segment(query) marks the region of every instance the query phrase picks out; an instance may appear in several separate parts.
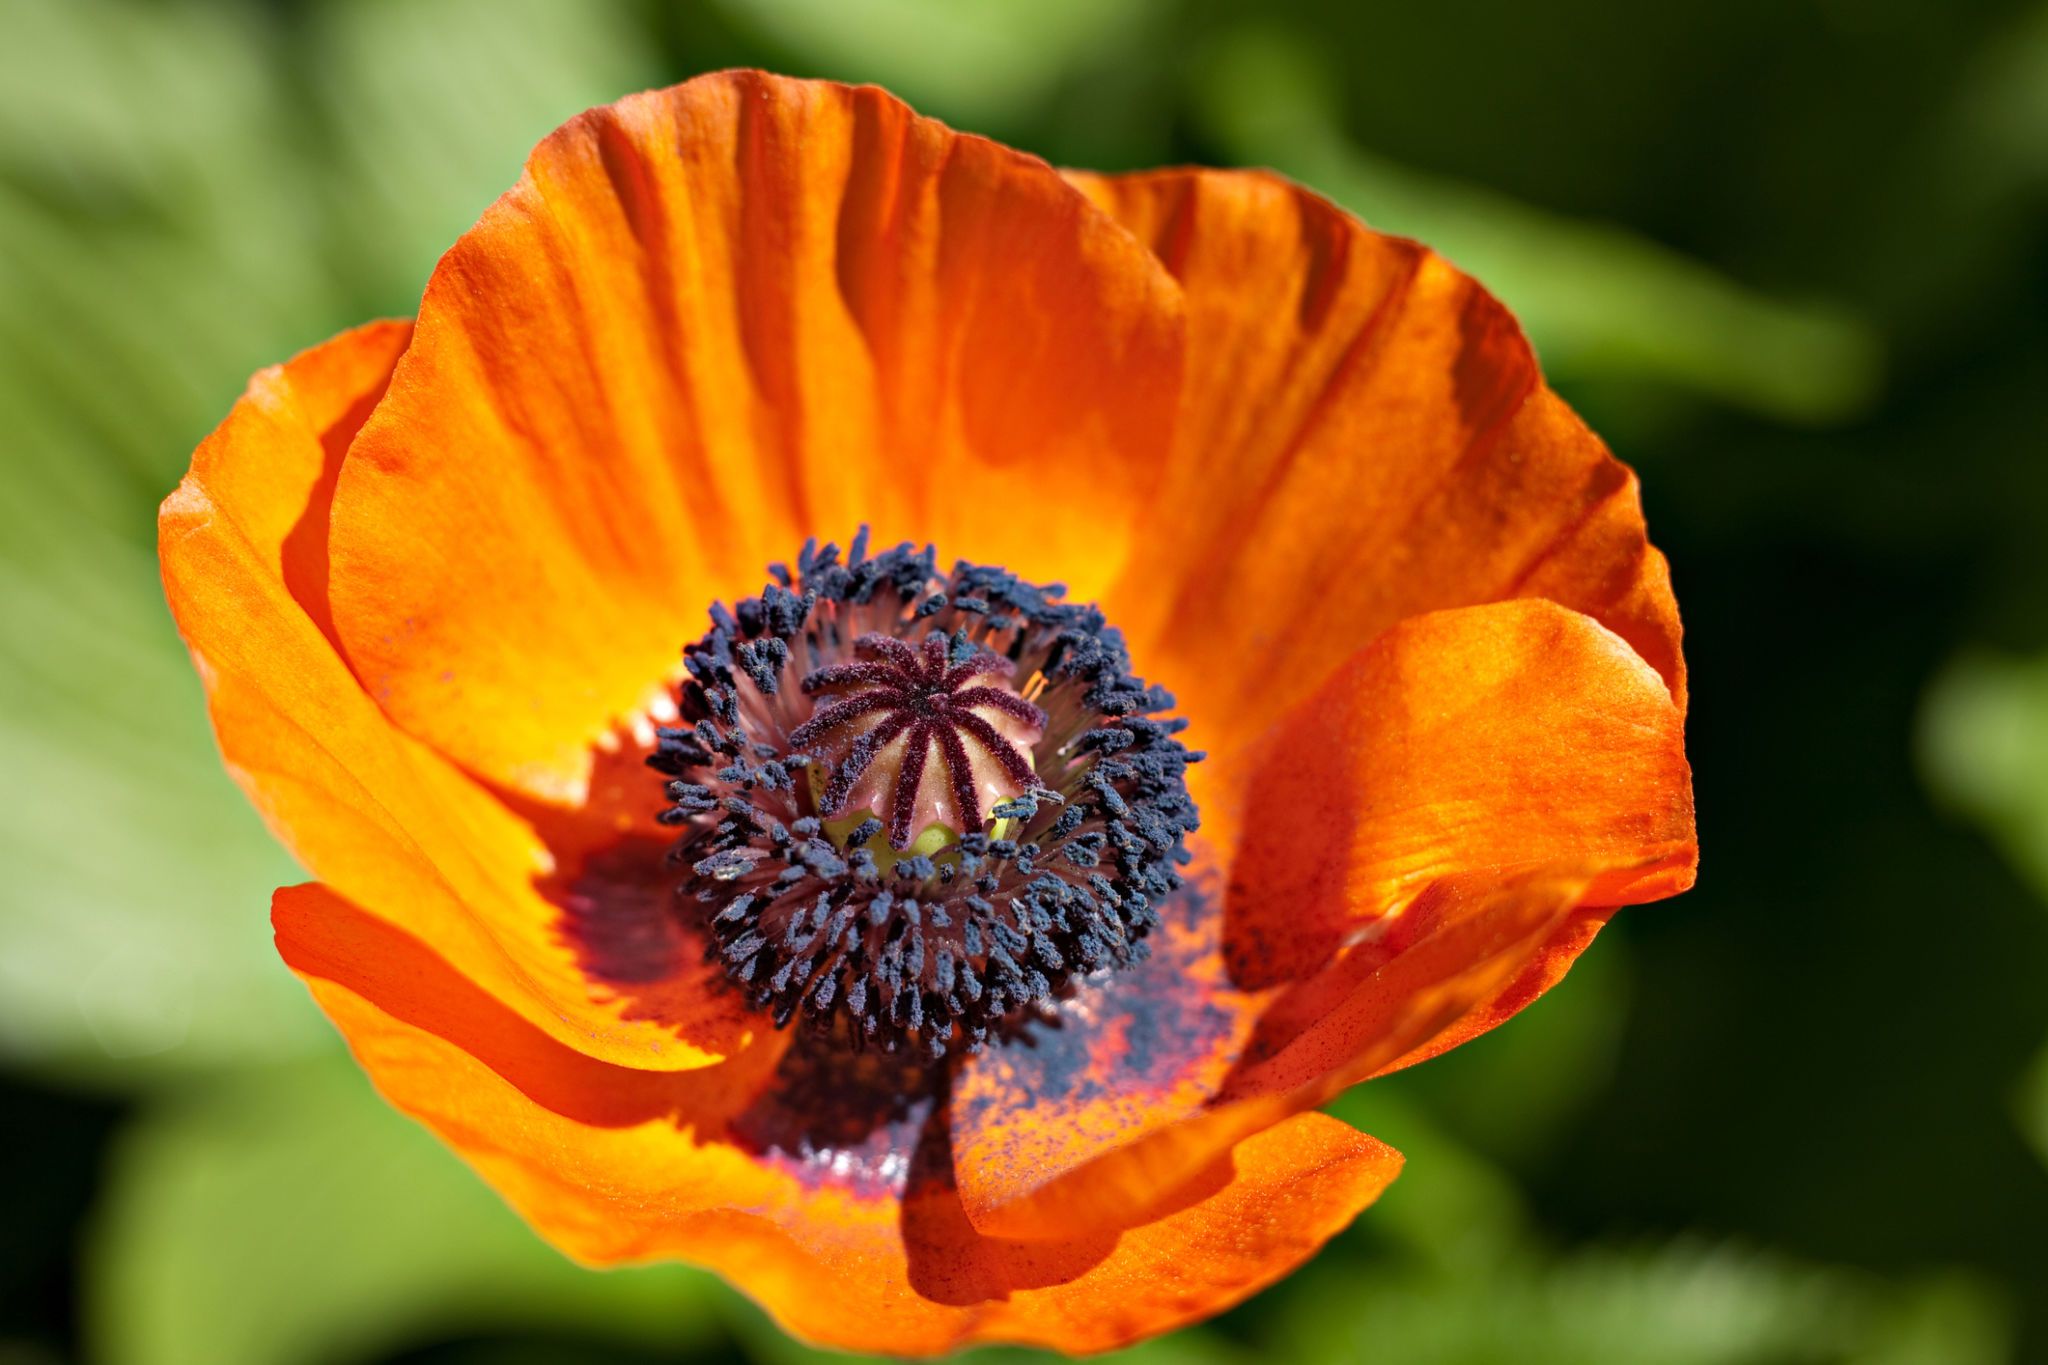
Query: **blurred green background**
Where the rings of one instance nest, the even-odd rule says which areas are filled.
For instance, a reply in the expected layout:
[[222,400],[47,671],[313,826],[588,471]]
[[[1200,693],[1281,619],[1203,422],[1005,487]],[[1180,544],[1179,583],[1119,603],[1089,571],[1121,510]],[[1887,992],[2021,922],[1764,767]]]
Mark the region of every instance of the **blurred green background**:
[[1217,1322],[1132,1352],[1142,1362],[1951,1363],[2048,1359],[2048,6],[1903,0],[1447,0],[1427,7],[1318,0],[612,0],[0,0],[0,1135],[0,1364],[246,1365],[808,1360],[729,1290],[681,1267],[589,1274],[552,1255],[434,1141],[376,1101],[268,945],[266,893],[296,876],[221,773],[155,578],[153,509],[252,372],[367,316],[409,313],[434,258],[515,175],[526,147],[578,108],[735,63],[886,84],[927,112],[1070,164],[1118,169],[1184,161],[1277,166],[1383,227],[1429,239],[1517,309],[1558,385],[1643,475],[1652,530],[1674,562],[1697,698],[1691,728],[1705,868],[1690,896],[1626,913],[1566,984],[1505,1030],[1337,1106],[1411,1156],[1394,1190],[1303,1272]]

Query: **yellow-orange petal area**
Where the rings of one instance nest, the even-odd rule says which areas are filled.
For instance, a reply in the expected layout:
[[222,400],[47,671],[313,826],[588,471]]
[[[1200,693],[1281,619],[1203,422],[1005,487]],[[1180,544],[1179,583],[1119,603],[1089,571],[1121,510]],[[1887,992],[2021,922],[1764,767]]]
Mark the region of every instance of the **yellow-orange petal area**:
[[772,1046],[698,1072],[657,1075],[611,1066],[560,1045],[474,987],[424,945],[314,886],[280,892],[274,912],[281,945],[386,1097],[440,1134],[541,1231],[569,1253],[598,1264],[673,1256],[723,1273],[796,1335],[832,1346],[898,1355],[931,1355],[977,1341],[1017,1341],[1085,1353],[1127,1344],[1217,1312],[1290,1271],[1374,1199],[1399,1169],[1398,1153],[1323,1115],[1290,1116],[1232,1143],[1190,1173],[1148,1218],[1026,1242],[989,1237],[973,1228],[946,1178],[945,1125],[915,1111],[889,1118],[910,1164],[859,1166],[826,1149],[774,1140],[779,1130],[756,1122],[762,1110],[799,1123],[803,1115],[781,1094]]
[[1308,976],[1381,916],[1394,912],[1428,882],[1459,873],[1581,862],[1614,868],[1588,890],[1593,904],[1616,906],[1665,898],[1691,886],[1697,855],[1682,715],[1657,674],[1621,639],[1592,619],[1544,599],[1435,612],[1402,622],[1339,668],[1259,750],[1225,909],[1229,962],[1240,984],[1264,986]]
[[[962,1202],[983,1231],[1035,1236],[1089,1217],[1127,1217],[1187,1173],[1178,1159],[1152,1172],[1144,1154],[1175,1151],[1174,1128],[1201,1119],[1188,1133],[1248,1131],[1204,1117],[1280,1064],[1246,1062],[1290,1046],[1291,1068],[1320,1055],[1329,1073],[1361,1079],[1490,1028],[1553,983],[1614,906],[1671,895],[1691,884],[1696,851],[1681,715],[1658,674],[1598,622],[1545,600],[1516,600],[1419,616],[1384,634],[1285,718],[1262,748],[1222,911],[1164,928],[1161,958],[1107,983],[1102,1010],[1114,1022],[1130,1014],[1154,1029],[1182,1029],[1155,1046],[1176,1065],[1155,1075],[1129,1065],[1128,1025],[1082,1031],[1070,1042],[1037,1051],[1004,1047],[966,1061],[957,1080],[954,1140]],[[1316,1015],[1304,1001],[1326,1011],[1355,1007],[1379,1022],[1341,1046],[1319,1052],[1303,1041]],[[1327,1096],[1311,1069],[1259,1093]],[[1447,887],[1484,912],[1445,917]],[[1511,923],[1507,949],[1490,929]],[[1159,970],[1157,1001],[1144,989]]]
[[1119,581],[1105,599],[1145,673],[1174,689],[1193,723],[1189,742],[1212,753],[1192,782],[1210,839],[1228,847],[1253,778],[1244,756],[1273,720],[1316,689],[1342,661],[1404,618],[1425,612],[1525,596],[1545,596],[1592,617],[1630,643],[1684,702],[1679,620],[1663,558],[1646,540],[1634,477],[1543,383],[1534,355],[1505,306],[1421,244],[1375,232],[1316,195],[1266,172],[1171,170],[1131,175],[1069,177],[1154,251],[1183,290],[1189,346],[1172,462],[1150,514],[1149,558]]
[[594,982],[565,933],[565,911],[547,887],[578,868],[556,868],[534,830],[478,783],[393,725],[362,690],[326,634],[326,496],[351,437],[378,399],[409,336],[405,323],[383,323],[349,332],[257,376],[222,424],[198,449],[188,476],[164,504],[159,521],[160,557],[167,597],[204,683],[215,731],[229,770],[282,841],[308,868],[373,913],[405,926],[522,1017],[563,1044],[623,1065],[660,1069],[703,1066],[743,1043],[753,1026],[722,993],[708,991],[695,955],[678,955],[673,973],[647,975],[630,999]]
[[586,112],[540,143],[518,183],[447,253],[426,289],[415,337],[341,472],[332,522],[334,620],[348,657],[378,702],[409,732],[498,783],[565,805],[583,797],[596,741],[645,709],[703,624],[706,603],[758,591],[766,563],[787,559],[809,534],[843,540],[868,521],[879,544],[905,538],[1089,592],[1121,565],[1170,438],[1182,348],[1178,292],[1150,254],[1040,161],[920,118],[884,91],[729,71]]

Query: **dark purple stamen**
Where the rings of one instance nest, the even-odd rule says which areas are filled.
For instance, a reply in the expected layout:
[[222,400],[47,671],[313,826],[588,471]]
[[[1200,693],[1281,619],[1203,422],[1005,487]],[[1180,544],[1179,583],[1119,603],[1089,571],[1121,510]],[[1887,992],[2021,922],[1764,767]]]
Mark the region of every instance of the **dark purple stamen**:
[[[701,918],[729,980],[781,1027],[800,1015],[814,1028],[893,1051],[909,1045],[934,1060],[952,1049],[977,1050],[1018,1011],[1047,1001],[1075,978],[1141,960],[1162,899],[1176,888],[1197,815],[1183,778],[1192,755],[1176,739],[1185,722],[1154,718],[1174,700],[1133,676],[1121,639],[1095,608],[1062,602],[1063,589],[1030,585],[1001,570],[962,563],[939,575],[932,551],[901,546],[870,557],[863,531],[842,563],[836,547],[809,544],[759,597],[712,609],[712,631],[687,651],[682,724],[662,730],[649,763],[671,779],[661,821],[681,831],[672,855],[684,907]],[[963,824],[950,844],[920,856],[877,855],[868,845],[886,830],[891,850],[907,850],[920,806],[944,796]],[[867,817],[835,834],[823,822],[841,818],[865,773],[884,788]],[[1012,792],[983,810],[975,765]],[[927,797],[923,782],[934,755],[945,787]],[[991,718],[1006,719],[1031,738],[1014,739]],[[989,818],[1007,822],[1003,839],[983,828]]]
[[854,651],[860,662],[822,667],[805,675],[800,687],[807,696],[841,686],[867,689],[826,705],[788,735],[791,743],[805,750],[843,734],[857,721],[881,711],[889,717],[857,738],[830,778],[820,802],[820,813],[831,818],[842,814],[853,789],[890,739],[907,734],[905,753],[897,769],[888,832],[892,848],[907,849],[915,836],[912,824],[930,747],[936,742],[947,768],[965,832],[979,832],[984,823],[976,792],[971,758],[961,737],[964,731],[1024,791],[1036,784],[1036,774],[1017,746],[969,708],[980,706],[998,710],[1039,732],[1047,722],[1044,711],[1009,692],[986,685],[960,690],[976,677],[1009,676],[1014,666],[1006,659],[983,650],[959,666],[949,666],[947,640],[934,634],[918,652],[893,637],[870,633],[855,640]]

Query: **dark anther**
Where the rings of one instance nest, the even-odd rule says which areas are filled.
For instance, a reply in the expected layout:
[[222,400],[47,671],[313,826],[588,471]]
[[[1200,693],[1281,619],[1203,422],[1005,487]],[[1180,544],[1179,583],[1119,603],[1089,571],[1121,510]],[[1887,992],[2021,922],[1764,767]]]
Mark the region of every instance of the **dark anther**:
[[1141,960],[1162,899],[1176,888],[1197,814],[1186,790],[1182,722],[1154,718],[1174,705],[1171,695],[1132,676],[1121,639],[1094,607],[1065,604],[1061,587],[1031,585],[1000,569],[961,563],[941,576],[930,548],[870,552],[864,530],[846,553],[810,542],[758,597],[711,609],[712,630],[686,650],[681,723],[661,731],[648,763],[670,778],[662,821],[682,832],[671,861],[684,872],[678,904],[701,919],[731,982],[772,1018],[931,1058],[980,1048],[1012,1013],[1059,993],[1074,978]]

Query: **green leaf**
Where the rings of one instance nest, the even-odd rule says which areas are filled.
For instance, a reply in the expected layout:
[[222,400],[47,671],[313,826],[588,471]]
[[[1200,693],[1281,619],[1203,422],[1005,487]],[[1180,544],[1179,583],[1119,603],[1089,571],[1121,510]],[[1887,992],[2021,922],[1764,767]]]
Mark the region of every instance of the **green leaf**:
[[1620,932],[1609,932],[1575,962],[1568,976],[1509,1022],[1427,1063],[1375,1082],[1372,1091],[1393,1089],[1422,1106],[1448,1131],[1465,1134],[1483,1156],[1523,1168],[1567,1141],[1575,1121],[1597,1101],[1610,1078],[1628,1009],[1628,945]]
[[1156,0],[804,0],[716,0],[731,22],[794,54],[813,72],[837,79],[882,84],[920,109],[967,127],[984,128],[1004,124],[1046,102],[1069,71],[1108,52],[1129,51],[1162,13]]
[[2048,1048],[2043,1048],[2019,1083],[2015,1098],[2016,1116],[2021,1129],[2043,1161],[2048,1163]]
[[1407,1158],[1400,1175],[1354,1227],[1352,1234],[1395,1245],[1404,1259],[1443,1268],[1447,1274],[1476,1274],[1523,1246],[1530,1234],[1530,1218],[1521,1196],[1502,1171],[1456,1139],[1427,1107],[1414,1101],[1404,1074],[1356,1086],[1325,1107],[1326,1112],[1393,1146]]
[[[348,284],[409,310],[436,255],[515,177],[528,146],[565,117],[655,78],[625,6],[552,0],[433,0],[325,5],[292,31],[250,6],[105,0],[0,0],[0,58],[0,318],[0,426],[9,436],[0,472],[0,595],[10,628],[0,640],[0,761],[22,794],[0,834],[10,873],[0,894],[0,1057],[101,1082],[141,1082],[332,1047],[331,1035],[271,949],[267,905],[273,887],[303,878],[225,777],[206,724],[200,690],[164,607],[153,551],[155,508],[254,371],[371,314]],[[277,58],[303,37],[315,90],[301,89]]]
[[94,1358],[108,1365],[276,1365],[276,1361],[361,1361],[415,1342],[482,1329],[569,1330],[598,1340],[679,1347],[705,1335],[707,1275],[677,1265],[592,1272],[548,1248],[453,1155],[424,1130],[386,1106],[352,1064],[338,1059],[221,1079],[151,1107],[117,1143],[88,1252],[86,1304]]
[[1378,229],[1422,239],[1486,285],[1518,315],[1554,379],[1618,376],[1658,380],[1781,420],[1802,423],[1838,422],[1864,409],[1876,392],[1880,371],[1879,349],[1871,332],[1835,308],[1771,300],[1727,280],[1696,261],[1616,226],[1571,220],[1478,187],[1403,168],[1356,145],[1342,131],[1332,74],[1318,56],[1285,32],[1242,28],[1215,42],[1193,92],[1197,117],[1232,162],[1271,166],[1319,190]]
[[1688,1241],[1598,1250],[1550,1259],[1524,1253],[1488,1273],[1418,1273],[1397,1268],[1367,1276],[1329,1256],[1302,1273],[1287,1289],[1292,1310],[1279,1317],[1288,1338],[1276,1344],[1275,1357],[1319,1364],[1374,1359],[1420,1365],[1771,1365],[1791,1361],[1861,1365],[1913,1361],[1990,1365],[2008,1358],[2010,1329],[2006,1307],[1971,1282],[1945,1277],[1890,1283],[1862,1272],[1814,1266],[1743,1248]]
[[434,262],[519,175],[527,152],[548,132],[583,110],[660,82],[664,73],[641,30],[637,8],[616,0],[331,0],[315,9],[301,46],[321,124],[330,142],[324,196],[326,241],[372,300],[371,312],[411,314]]
[[1954,661],[1931,686],[1923,704],[1918,738],[1922,770],[1935,793],[1983,825],[2014,865],[2048,898],[2048,654],[2027,660],[1971,653]]
[[[1936,796],[1983,827],[2013,866],[2048,903],[2048,654],[2025,659],[1971,652],[1953,661],[1929,688],[1921,712],[1918,737],[1920,767]],[[2048,1050],[2044,1050],[2016,1087],[2014,1105],[2017,1122],[2041,1158],[2048,1162]]]
[[63,186],[80,200],[113,203],[133,198],[158,206],[190,201],[196,183],[239,179],[250,172],[231,155],[267,141],[273,89],[262,32],[248,8],[229,4],[147,3],[143,0],[0,0],[0,29],[10,40],[0,47],[0,149],[9,172]]
[[[1507,1175],[1452,1136],[1412,1081],[1439,1061],[1355,1088],[1327,1107],[1331,1113],[1392,1144],[1408,1158],[1400,1177],[1353,1228],[1272,1294],[1260,1320],[1276,1324],[1261,1357],[1330,1365],[1370,1359],[1429,1365],[1774,1365],[1791,1361],[1853,1365],[1992,1365],[2008,1357],[2012,1329],[2010,1307],[1976,1280],[1948,1272],[1889,1281],[1857,1269],[1812,1264],[1756,1249],[1690,1237],[1553,1254]],[[1501,1122],[1516,1111],[1504,1102]]]
[[267,909],[270,890],[302,876],[263,828],[223,770],[208,732],[200,688],[161,601],[153,555],[128,541],[74,526],[65,543],[28,566],[0,556],[0,591],[11,627],[0,639],[0,762],[22,796],[0,825],[0,857],[9,869],[0,905],[0,1055],[78,1076],[165,1082],[197,1068],[297,1054],[331,1045],[328,1031],[271,947]]
[[0,47],[0,251],[12,267],[0,277],[0,404],[29,464],[126,473],[137,527],[147,529],[147,510],[175,481],[192,446],[219,417],[251,372],[355,320],[315,243],[320,207],[310,192],[316,168],[274,62],[275,35],[259,13],[243,5],[92,0],[61,4],[0,0],[0,29],[15,39]]
[[266,917],[271,889],[301,878],[224,774],[206,724],[199,686],[166,612],[153,551],[155,506],[254,369],[315,338],[336,310],[323,263],[303,250],[305,214],[260,24],[249,10],[219,6],[2,1],[0,56],[0,382],[0,420],[10,444],[0,468],[0,592],[10,629],[0,639],[0,760],[19,794],[0,833],[9,876],[0,897],[0,1056],[94,1081],[168,1081],[200,1069],[333,1047],[330,1034],[273,952]]

